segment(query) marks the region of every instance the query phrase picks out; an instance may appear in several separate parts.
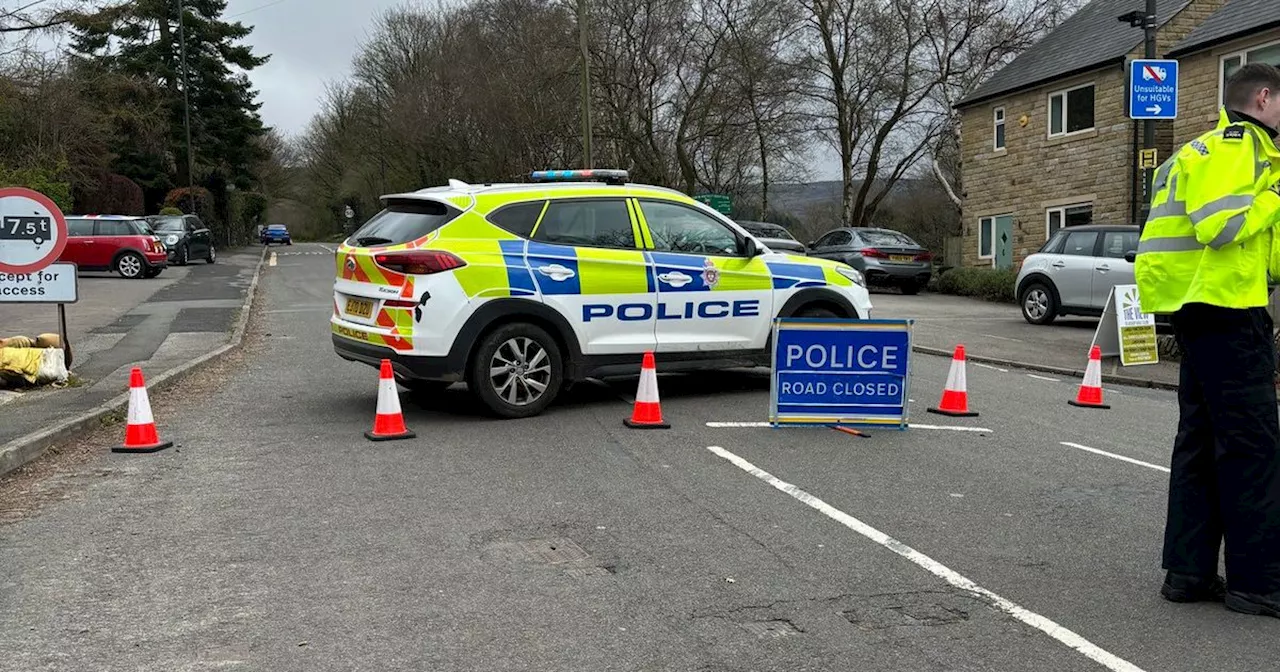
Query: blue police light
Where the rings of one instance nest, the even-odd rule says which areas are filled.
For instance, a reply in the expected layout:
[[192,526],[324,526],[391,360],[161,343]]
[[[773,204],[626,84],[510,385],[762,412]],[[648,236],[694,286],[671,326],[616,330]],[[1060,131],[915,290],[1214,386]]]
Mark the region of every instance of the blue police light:
[[566,182],[570,181],[579,182],[604,182],[610,184],[625,184],[629,178],[628,171],[619,169],[589,169],[585,170],[551,170],[535,171],[530,175],[533,182]]

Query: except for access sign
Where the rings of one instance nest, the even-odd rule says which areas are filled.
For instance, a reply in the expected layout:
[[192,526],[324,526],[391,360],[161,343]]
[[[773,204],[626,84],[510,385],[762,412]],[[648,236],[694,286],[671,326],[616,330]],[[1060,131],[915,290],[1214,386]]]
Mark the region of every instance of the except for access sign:
[[71,263],[54,263],[40,270],[27,273],[12,273],[0,271],[0,302],[39,303],[74,303],[78,301],[77,266]]
[[853,320],[781,318],[774,323],[773,375],[771,389],[770,420],[775,426],[805,424],[906,427],[912,320]]
[[1139,59],[1131,62],[1129,82],[1129,116],[1134,119],[1170,120],[1177,118],[1178,106],[1178,61],[1166,59]]

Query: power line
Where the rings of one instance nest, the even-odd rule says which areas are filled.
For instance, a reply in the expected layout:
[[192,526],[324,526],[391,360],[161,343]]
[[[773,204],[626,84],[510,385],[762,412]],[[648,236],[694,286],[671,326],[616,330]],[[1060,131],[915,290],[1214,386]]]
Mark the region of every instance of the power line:
[[288,0],[272,0],[274,1],[263,4],[227,17],[225,18],[232,19],[237,18],[254,12],[286,2]]

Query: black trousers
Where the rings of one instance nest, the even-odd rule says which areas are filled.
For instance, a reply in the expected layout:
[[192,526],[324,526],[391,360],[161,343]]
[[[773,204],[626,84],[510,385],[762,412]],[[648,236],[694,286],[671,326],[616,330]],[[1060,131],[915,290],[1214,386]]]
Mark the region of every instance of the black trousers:
[[1187,304],[1172,317],[1173,327],[1182,355],[1179,391],[1180,421],[1173,451],[1163,562],[1165,570],[1205,576],[1217,573],[1220,544],[1225,540],[1226,575],[1229,590],[1263,594],[1280,590],[1280,424],[1274,380],[1276,356],[1272,335],[1273,323],[1265,309],[1229,309],[1201,304]]

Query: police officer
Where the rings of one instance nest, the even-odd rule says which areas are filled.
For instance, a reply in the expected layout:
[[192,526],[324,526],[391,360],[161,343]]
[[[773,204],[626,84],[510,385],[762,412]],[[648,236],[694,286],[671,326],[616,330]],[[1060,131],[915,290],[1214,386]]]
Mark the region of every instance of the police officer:
[[[1167,575],[1160,593],[1171,602],[1221,600],[1234,611],[1280,617],[1280,425],[1274,381],[1276,361],[1268,303],[1268,272],[1280,280],[1280,264],[1271,263],[1273,245],[1280,245],[1280,153],[1275,142],[1280,123],[1280,69],[1264,64],[1246,64],[1225,83],[1225,105],[1216,128],[1184,146],[1157,170],[1154,178],[1152,208],[1140,239],[1135,271],[1144,312],[1169,314],[1182,355],[1178,396],[1180,416],[1173,452],[1163,559]],[[1226,585],[1217,573],[1219,549],[1225,539]]]

